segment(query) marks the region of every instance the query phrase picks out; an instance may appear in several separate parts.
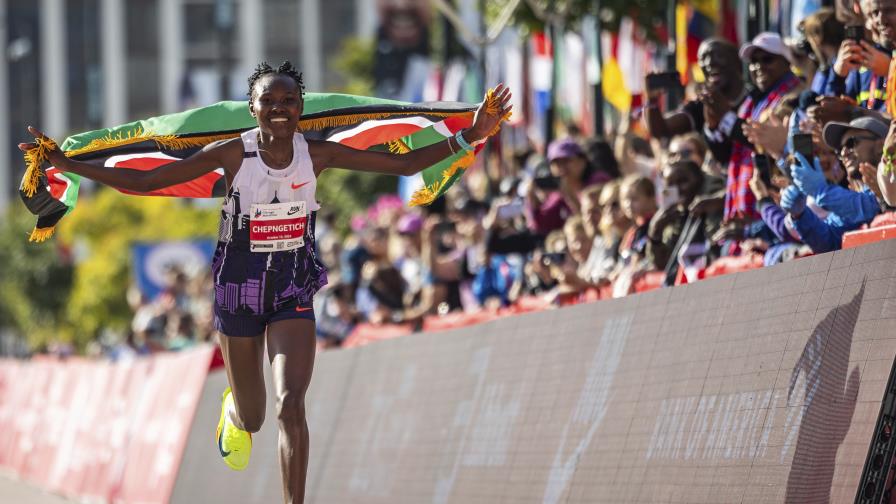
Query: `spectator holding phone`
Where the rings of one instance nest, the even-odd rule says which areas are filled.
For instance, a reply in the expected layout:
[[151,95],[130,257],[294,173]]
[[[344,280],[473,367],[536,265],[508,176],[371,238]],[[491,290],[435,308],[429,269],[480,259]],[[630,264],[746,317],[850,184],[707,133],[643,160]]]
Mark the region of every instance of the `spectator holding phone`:
[[[874,22],[866,22],[865,27],[859,24],[847,26],[832,68],[833,74],[823,89],[819,93],[825,95],[817,98],[818,105],[809,110],[811,117],[822,126],[831,121],[847,122],[860,115],[865,115],[864,110],[881,111],[885,109],[886,85],[890,57],[888,51],[882,44],[880,34]],[[862,10],[870,21],[871,3],[864,0]],[[815,31],[831,31],[829,27],[818,26]]]
[[610,178],[606,172],[596,170],[588,161],[582,147],[569,137],[551,142],[548,147],[546,160],[549,165],[549,174],[543,165],[536,167],[535,174],[526,193],[526,216],[529,227],[535,234],[543,236],[562,227],[567,218],[579,212],[579,195],[586,187],[607,182]]
[[750,77],[757,90],[749,95],[740,107],[737,115],[729,114],[720,122],[717,132],[734,134],[731,157],[728,167],[724,219],[728,221],[752,222],[760,217],[755,208],[755,200],[749,186],[753,171],[752,156],[753,147],[744,135],[741,126],[747,120],[760,121],[765,110],[772,110],[789,95],[796,92],[801,81],[790,71],[789,50],[778,34],[770,32],[762,32],[740,49],[740,57],[749,62]]
[[[843,233],[871,221],[880,210],[875,194],[866,184],[852,183],[852,191],[826,181],[819,159],[808,158],[798,151],[794,156],[796,161],[791,168],[793,184],[785,189],[781,197],[781,207],[789,213],[789,218],[800,237],[816,254],[840,249]],[[829,123],[824,130],[824,139],[826,144],[839,152],[840,159],[847,168],[847,175],[855,181],[864,178],[860,168],[876,165],[881,156],[888,125],[872,117],[863,117],[848,123]],[[807,209],[807,196],[812,196],[815,202],[824,212],[820,215]]]
[[702,42],[698,49],[698,61],[705,80],[698,100],[687,102],[678,110],[664,115],[659,104],[665,88],[655,84],[656,78],[649,73],[645,87],[648,100],[644,115],[650,135],[655,138],[664,139],[694,131],[703,135],[714,158],[723,165],[728,165],[731,149],[730,135],[721,135],[710,133],[718,128],[723,117],[729,113],[735,113],[746,96],[742,71],[736,46],[723,39],[711,38]]
[[707,183],[707,176],[695,162],[688,160],[671,163],[663,171],[664,185],[678,197],[651,220],[648,230],[647,256],[653,267],[667,272],[668,285],[673,283],[677,272],[679,260],[687,265],[702,268],[708,264],[710,258],[718,255],[717,251],[712,251],[711,237],[718,231],[721,223],[721,206],[708,207],[699,212],[695,203],[703,199],[710,199],[717,195],[718,187]]
[[870,222],[881,210],[877,194],[876,167],[882,157],[884,141],[888,128],[886,123],[874,117],[862,117],[847,123],[830,122],[824,129],[824,142],[838,154],[840,161],[845,169],[851,191],[838,184],[824,183],[818,179],[815,171],[801,163],[793,169],[793,180],[805,194],[813,196],[816,204],[828,211],[839,215],[844,222],[851,224]]

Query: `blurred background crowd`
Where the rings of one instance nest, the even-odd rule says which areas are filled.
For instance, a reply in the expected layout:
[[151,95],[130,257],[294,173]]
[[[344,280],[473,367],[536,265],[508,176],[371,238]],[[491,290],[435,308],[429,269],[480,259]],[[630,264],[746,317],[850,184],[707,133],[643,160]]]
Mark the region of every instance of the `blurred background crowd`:
[[[438,16],[432,16],[427,2],[383,2],[369,93],[414,101],[476,97],[483,82],[506,81],[519,96],[513,121],[487,147],[457,185],[429,207],[410,207],[405,203],[414,183],[343,173],[319,182],[322,206],[316,229],[318,252],[329,271],[329,284],[314,298],[319,342],[323,348],[351,344],[359,329],[396,328],[406,331],[442,328],[474,319],[612,298],[840,249],[844,233],[865,227],[896,223],[895,133],[890,126],[896,107],[896,82],[890,53],[896,48],[896,0],[821,2],[657,2],[658,16],[611,6],[597,14],[568,1],[562,16],[551,16],[546,2],[503,2],[490,13],[468,2],[433,2]],[[185,207],[177,202],[156,202],[149,211],[112,191],[96,189],[83,216],[74,215],[56,244],[4,253],[29,256],[28,266],[7,272],[3,283],[23,282],[48,296],[40,311],[18,302],[0,310],[4,352],[106,355],[114,359],[181,348],[212,339],[210,279],[203,261],[145,260],[134,244],[201,243],[216,229],[216,202]],[[414,59],[429,52],[429,31],[402,30],[397,18],[445,33],[442,59]],[[480,12],[481,35],[465,33],[450,17]],[[183,222],[177,229],[145,231],[159,222]],[[67,295],[46,293],[48,284],[69,286]],[[678,29],[672,34],[656,23],[657,17]],[[404,48],[399,59],[383,39]],[[11,209],[8,227],[20,218]],[[488,54],[495,47],[504,47],[502,55]],[[213,93],[198,104],[223,96]],[[138,231],[122,238],[125,227]]]

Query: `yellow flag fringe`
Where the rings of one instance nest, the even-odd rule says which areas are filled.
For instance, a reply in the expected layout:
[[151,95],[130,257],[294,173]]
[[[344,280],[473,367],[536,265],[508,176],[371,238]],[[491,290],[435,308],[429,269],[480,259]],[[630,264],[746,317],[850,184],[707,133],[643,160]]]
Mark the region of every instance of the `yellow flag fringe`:
[[48,153],[59,148],[53,139],[45,138],[36,139],[37,146],[25,152],[24,157],[27,168],[22,183],[22,190],[27,197],[32,197],[36,192],[40,177],[42,173],[41,164],[48,159]]
[[464,170],[473,164],[476,155],[472,152],[468,152],[467,154],[457,159],[447,168],[442,173],[442,178],[429,185],[418,190],[410,197],[409,206],[416,206],[427,205],[431,203],[437,198],[442,187],[456,174],[458,170]]
[[399,154],[404,154],[409,153],[411,149],[403,140],[399,138],[388,143],[390,153]]
[[[299,131],[318,130],[334,127],[344,126],[367,120],[376,120],[394,117],[398,115],[420,115],[420,111],[398,112],[369,113],[338,115],[321,118],[304,119],[300,119],[298,126]],[[426,115],[436,117],[473,117],[473,112],[425,112]]]
[[36,242],[40,243],[48,239],[53,236],[55,230],[55,226],[47,228],[37,228],[35,227],[29,237],[29,242]]

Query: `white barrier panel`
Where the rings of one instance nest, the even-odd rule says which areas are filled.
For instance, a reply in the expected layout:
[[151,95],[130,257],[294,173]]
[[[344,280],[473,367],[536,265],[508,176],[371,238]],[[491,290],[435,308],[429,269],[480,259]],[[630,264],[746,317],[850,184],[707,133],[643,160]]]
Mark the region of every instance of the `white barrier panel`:
[[[312,442],[307,503],[449,503],[834,502],[853,502],[896,351],[896,240],[630,297],[509,318],[461,330],[408,336],[352,350],[325,352],[319,356],[308,401]],[[256,440],[249,471],[230,473],[219,459],[213,438],[225,379],[218,373],[207,384],[174,492],[173,502],[279,502],[281,497],[276,452],[276,421],[270,405],[266,425]]]

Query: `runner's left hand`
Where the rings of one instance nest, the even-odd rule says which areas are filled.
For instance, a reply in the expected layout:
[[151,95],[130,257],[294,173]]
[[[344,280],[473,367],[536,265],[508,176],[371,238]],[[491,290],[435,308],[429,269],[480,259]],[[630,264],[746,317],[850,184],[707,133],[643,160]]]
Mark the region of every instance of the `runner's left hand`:
[[469,141],[476,141],[484,138],[491,133],[500,122],[503,117],[512,109],[512,105],[509,103],[512,95],[508,87],[501,83],[495,89],[493,95],[498,105],[497,113],[493,110],[491,114],[488,111],[488,102],[487,98],[483,100],[476,112],[473,124],[468,131],[473,138]]

